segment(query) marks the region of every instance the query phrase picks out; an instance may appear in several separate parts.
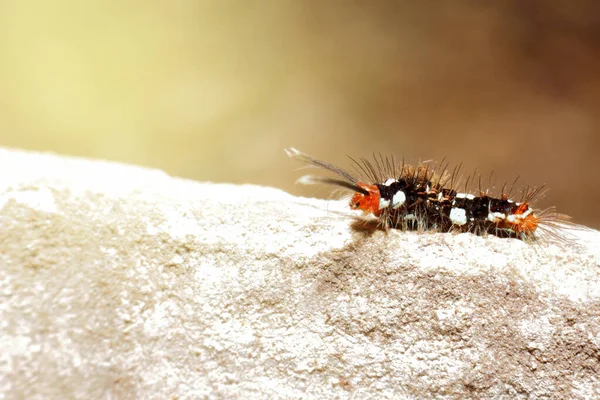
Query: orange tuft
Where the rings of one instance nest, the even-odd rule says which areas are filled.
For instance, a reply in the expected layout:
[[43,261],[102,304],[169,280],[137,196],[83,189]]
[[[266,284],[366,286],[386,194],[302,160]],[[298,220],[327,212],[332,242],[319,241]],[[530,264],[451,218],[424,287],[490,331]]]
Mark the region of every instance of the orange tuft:
[[[511,226],[512,230],[517,233],[523,233],[528,234],[532,233],[536,230],[538,226],[540,221],[540,217],[535,215],[536,214],[532,212],[524,218],[520,219],[516,222],[512,223]],[[517,215],[522,215],[530,209],[528,203],[521,203],[512,214]]]
[[525,202],[518,205],[512,212],[512,214],[520,215],[523,214],[529,210],[529,204]]
[[363,189],[369,193],[365,194],[359,192],[355,192],[350,202],[350,207],[353,209],[358,209],[363,211],[366,213],[371,213],[377,216],[380,212],[379,208],[380,200],[380,193],[378,187],[375,185],[369,185],[361,182],[357,182],[357,186]]

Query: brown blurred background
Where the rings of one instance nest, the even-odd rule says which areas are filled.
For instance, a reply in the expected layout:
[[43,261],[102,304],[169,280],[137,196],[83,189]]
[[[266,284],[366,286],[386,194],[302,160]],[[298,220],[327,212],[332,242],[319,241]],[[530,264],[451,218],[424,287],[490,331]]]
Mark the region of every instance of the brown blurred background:
[[581,223],[600,228],[600,2],[544,0],[492,2],[372,1],[108,1],[100,2],[28,0],[0,2],[0,145],[120,161],[163,169],[168,173],[193,179],[276,186],[297,194],[326,196],[329,190],[294,186],[298,164],[284,156],[283,149],[290,146],[346,167],[346,155],[368,155],[377,150],[413,161],[447,157],[470,171],[478,168],[484,175],[494,171],[498,185],[520,174],[522,184],[547,184],[551,190],[539,206],[555,205]]

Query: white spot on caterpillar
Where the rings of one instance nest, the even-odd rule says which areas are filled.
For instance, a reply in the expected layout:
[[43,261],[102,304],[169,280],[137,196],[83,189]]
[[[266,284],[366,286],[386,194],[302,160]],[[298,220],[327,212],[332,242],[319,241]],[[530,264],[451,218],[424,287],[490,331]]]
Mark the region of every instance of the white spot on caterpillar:
[[380,198],[379,205],[379,210],[386,208],[390,205],[390,201],[382,198]]
[[450,212],[450,219],[454,225],[465,225],[467,222],[466,213],[465,209],[459,208],[452,208]]
[[492,222],[495,223],[505,219],[506,217],[507,216],[503,213],[499,212],[495,212],[493,213],[489,213],[487,219]]
[[534,211],[530,207],[527,211],[521,214],[513,214],[509,215],[506,219],[509,223],[516,223],[524,219],[530,214]]
[[406,196],[404,192],[403,191],[399,191],[393,196],[392,203],[392,208],[396,209],[400,207],[404,204],[406,200]]
[[476,197],[473,194],[457,193],[455,197],[460,199],[465,198],[469,200],[472,200]]
[[520,215],[510,215],[506,218],[507,222],[508,222],[512,224],[516,223],[520,219]]

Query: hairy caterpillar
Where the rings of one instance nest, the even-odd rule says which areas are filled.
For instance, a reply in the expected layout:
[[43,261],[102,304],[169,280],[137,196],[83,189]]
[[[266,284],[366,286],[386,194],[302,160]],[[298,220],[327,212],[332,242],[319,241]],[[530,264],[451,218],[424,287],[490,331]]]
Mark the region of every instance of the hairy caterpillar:
[[448,163],[442,162],[436,165],[422,164],[414,166],[402,162],[399,166],[393,157],[373,156],[373,161],[363,158],[357,160],[350,158],[359,177],[341,168],[291,148],[285,151],[290,156],[310,166],[317,167],[333,173],[334,177],[306,175],[300,178],[298,182],[306,184],[327,184],[350,190],[353,194],[349,204],[350,208],[377,217],[379,226],[385,229],[393,228],[407,230],[446,232],[470,232],[480,236],[489,234],[504,238],[514,238],[526,241],[536,241],[539,233],[543,232],[545,237],[559,241],[565,241],[559,229],[573,225],[567,215],[556,213],[554,207],[539,211],[531,207],[531,203],[540,198],[544,193],[543,187],[524,190],[519,201],[511,199],[512,187],[507,193],[504,186],[499,197],[491,197],[487,190],[482,190],[480,182],[477,195],[468,192],[469,182],[474,181],[474,176],[467,179],[462,193],[458,191],[460,166],[450,172]]

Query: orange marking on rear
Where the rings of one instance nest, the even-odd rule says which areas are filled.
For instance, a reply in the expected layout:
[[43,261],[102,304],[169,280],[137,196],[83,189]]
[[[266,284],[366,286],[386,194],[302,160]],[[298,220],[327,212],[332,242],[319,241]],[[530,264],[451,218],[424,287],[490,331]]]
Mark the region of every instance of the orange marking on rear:
[[529,210],[529,204],[527,203],[522,203],[511,213],[514,214],[523,214]]
[[[536,230],[538,226],[541,218],[537,216],[532,212],[524,218],[520,219],[516,222],[511,224],[511,228],[514,232],[519,233],[523,233],[528,234],[532,233]],[[530,208],[528,203],[521,203],[512,214],[517,215],[521,215],[528,211]]]

